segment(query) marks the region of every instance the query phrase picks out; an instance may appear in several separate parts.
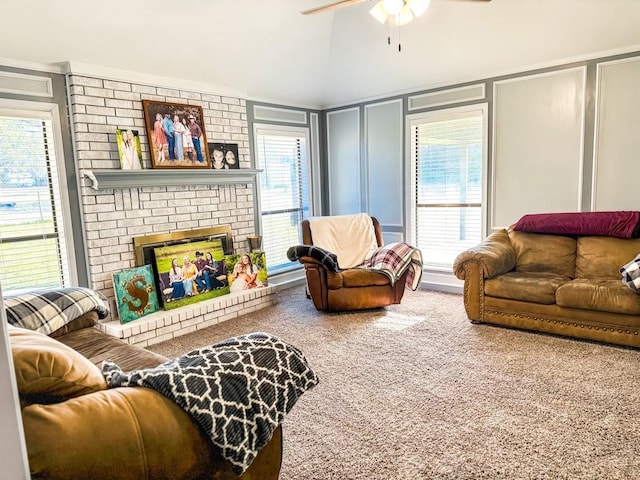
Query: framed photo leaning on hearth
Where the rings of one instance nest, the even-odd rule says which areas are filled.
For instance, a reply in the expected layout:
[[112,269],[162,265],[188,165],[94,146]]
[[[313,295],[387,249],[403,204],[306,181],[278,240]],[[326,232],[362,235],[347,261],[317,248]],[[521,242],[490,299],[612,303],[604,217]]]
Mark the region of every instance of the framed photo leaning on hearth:
[[200,106],[150,100],[142,100],[151,159],[152,168],[211,168],[210,160],[204,125],[203,110]]

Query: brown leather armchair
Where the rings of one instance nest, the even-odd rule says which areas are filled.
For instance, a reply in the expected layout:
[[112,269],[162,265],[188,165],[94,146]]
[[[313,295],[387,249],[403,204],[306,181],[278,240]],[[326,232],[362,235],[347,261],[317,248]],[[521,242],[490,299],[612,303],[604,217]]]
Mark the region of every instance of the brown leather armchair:
[[[334,272],[326,268],[320,261],[308,256],[303,256],[298,259],[305,269],[308,293],[312,299],[316,308],[321,311],[339,311],[358,310],[376,308],[400,303],[404,293],[406,273],[393,285],[388,277],[384,274],[363,269],[353,268]],[[314,245],[309,220],[303,220],[301,224],[304,245]],[[374,227],[378,247],[383,246],[382,234],[379,222],[375,217],[371,217]]]

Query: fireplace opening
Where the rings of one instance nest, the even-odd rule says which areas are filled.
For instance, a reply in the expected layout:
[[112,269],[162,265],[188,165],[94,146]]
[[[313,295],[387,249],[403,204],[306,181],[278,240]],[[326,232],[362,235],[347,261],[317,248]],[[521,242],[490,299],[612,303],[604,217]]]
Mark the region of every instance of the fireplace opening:
[[225,255],[232,254],[233,252],[232,230],[230,225],[221,225],[221,226],[177,231],[159,234],[152,234],[133,238],[135,259],[136,266],[151,265],[155,265],[154,247],[164,247],[184,243],[188,243],[198,241],[220,239]]

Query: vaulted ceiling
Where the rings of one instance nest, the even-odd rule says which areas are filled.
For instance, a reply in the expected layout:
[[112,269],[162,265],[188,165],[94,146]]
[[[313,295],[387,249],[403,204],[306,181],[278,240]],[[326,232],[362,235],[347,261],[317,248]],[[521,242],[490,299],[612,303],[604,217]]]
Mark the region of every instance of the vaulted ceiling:
[[[400,29],[390,28],[392,46],[387,45],[387,29],[367,13],[374,1],[313,15],[300,15],[300,11],[332,2],[328,0],[106,0],[22,0],[0,2],[3,23],[0,32],[0,62],[14,65],[78,63],[196,82],[252,99],[317,108],[335,106],[388,95],[473,80],[610,53],[640,50],[640,0],[493,0],[489,3],[457,0],[433,0],[427,14]],[[397,50],[398,34],[402,45],[402,53]]]

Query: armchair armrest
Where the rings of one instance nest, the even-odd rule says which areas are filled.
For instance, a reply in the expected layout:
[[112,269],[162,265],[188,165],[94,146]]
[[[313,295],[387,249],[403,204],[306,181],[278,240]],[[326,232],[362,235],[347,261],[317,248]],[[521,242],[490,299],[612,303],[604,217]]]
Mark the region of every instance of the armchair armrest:
[[516,253],[510,241],[507,230],[503,229],[491,234],[482,242],[478,245],[459,254],[454,262],[453,270],[457,278],[461,280],[465,280],[466,274],[465,263],[470,262],[477,263],[483,278],[490,278],[507,272],[515,268],[516,258]]
[[301,264],[314,264],[321,265],[329,271],[334,272],[340,271],[337,258],[335,254],[324,249],[313,245],[297,245],[289,248],[287,252],[287,256],[290,261],[294,261],[298,260]]

